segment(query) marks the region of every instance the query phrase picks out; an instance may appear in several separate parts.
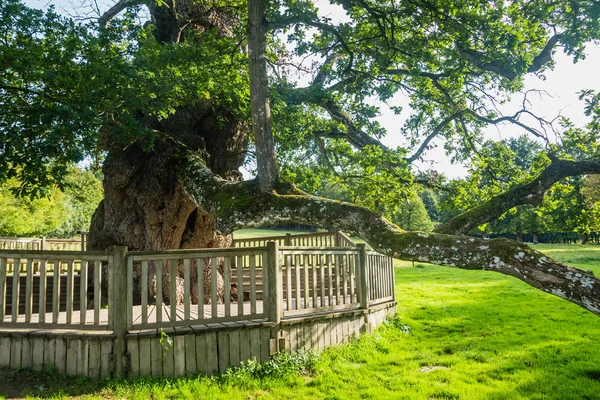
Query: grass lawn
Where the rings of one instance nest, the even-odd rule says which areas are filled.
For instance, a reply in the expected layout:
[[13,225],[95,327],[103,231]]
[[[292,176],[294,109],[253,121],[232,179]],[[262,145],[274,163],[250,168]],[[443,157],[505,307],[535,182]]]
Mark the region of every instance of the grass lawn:
[[[323,353],[312,376],[289,374],[283,377],[255,379],[241,371],[228,377],[175,380],[148,379],[129,383],[109,382],[93,384],[78,379],[36,375],[25,371],[17,373],[0,372],[0,381],[7,380],[34,388],[44,385],[44,397],[83,393],[92,398],[139,398],[294,399],[600,399],[600,318],[572,304],[541,292],[514,279],[490,272],[465,271],[433,266],[398,262],[396,270],[398,317],[372,334],[347,345],[330,349]],[[537,245],[538,249],[557,259],[600,274],[600,246],[564,245]]]

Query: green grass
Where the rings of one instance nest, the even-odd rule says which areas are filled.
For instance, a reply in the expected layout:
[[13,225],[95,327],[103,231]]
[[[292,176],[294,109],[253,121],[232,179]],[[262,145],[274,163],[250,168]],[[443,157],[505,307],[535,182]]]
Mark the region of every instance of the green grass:
[[[434,266],[398,262],[396,271],[398,316],[375,332],[348,345],[326,350],[316,364],[314,374],[253,375],[249,367],[229,373],[235,378],[220,377],[173,380],[146,379],[128,383],[115,381],[96,384],[50,375],[35,375],[38,381],[28,383],[28,387],[44,385],[46,395],[59,397],[68,394],[86,393],[89,398],[133,398],[284,399],[600,399],[600,318],[572,304],[536,290],[517,280],[490,272],[466,271]],[[600,274],[600,246],[564,245],[538,245],[538,249],[557,259]],[[32,373],[25,371],[11,375],[10,379],[19,382],[19,376],[31,377]]]

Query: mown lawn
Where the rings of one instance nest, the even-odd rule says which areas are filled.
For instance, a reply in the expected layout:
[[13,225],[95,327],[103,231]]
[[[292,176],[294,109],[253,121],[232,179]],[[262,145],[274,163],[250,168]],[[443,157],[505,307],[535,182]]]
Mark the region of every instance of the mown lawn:
[[[600,318],[567,302],[540,292],[514,279],[489,272],[464,271],[440,267],[398,262],[396,272],[398,307],[398,317],[372,334],[345,346],[330,349],[322,355],[312,376],[289,374],[283,377],[255,379],[242,371],[229,377],[176,380],[142,380],[130,383],[108,382],[95,385],[82,381],[34,376],[27,372],[16,374],[0,373],[0,379],[26,380],[31,388],[45,384],[43,395],[59,397],[68,393],[86,393],[89,398],[140,398],[294,399],[600,399]],[[557,259],[600,274],[600,246],[564,245],[538,245],[538,249]]]

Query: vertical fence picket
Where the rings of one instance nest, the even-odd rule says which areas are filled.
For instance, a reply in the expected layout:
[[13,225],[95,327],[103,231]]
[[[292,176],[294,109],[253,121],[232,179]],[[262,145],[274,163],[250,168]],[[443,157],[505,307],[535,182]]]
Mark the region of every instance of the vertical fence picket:
[[148,324],[148,290],[149,292],[148,283],[148,261],[142,261],[141,266],[141,318],[142,324]]
[[33,268],[32,259],[28,257],[26,264],[26,288],[25,293],[26,291],[25,308],[25,322],[30,324],[31,320],[33,303]]
[[93,299],[94,305],[94,324],[99,326],[100,322],[101,295],[102,265],[100,261],[95,261],[94,264],[94,301]]
[[292,284],[290,262],[290,256],[286,255],[283,256],[284,264],[283,268],[285,272],[285,281],[284,286],[285,284],[286,300],[286,310],[288,311],[292,310],[292,297],[291,286]]
[[300,310],[301,306],[300,307],[301,301],[301,292],[300,269],[300,256],[294,256],[296,257],[292,257],[292,262],[296,264],[294,269],[295,273],[295,301],[296,299],[295,308],[296,310]]
[[20,259],[16,257],[13,261],[13,269],[12,292],[12,298],[11,309],[12,313],[11,320],[13,322],[17,322],[19,308],[20,292]]
[[198,320],[204,320],[204,283],[205,279],[204,272],[204,261],[201,259],[195,259],[198,279],[197,282],[197,289],[198,297],[197,304]]
[[250,300],[251,314],[256,314],[256,256],[252,255],[249,260],[250,272]]
[[224,257],[224,300],[225,316],[227,317],[231,316],[231,257]]
[[59,316],[60,294],[60,277],[61,263],[58,259],[53,262],[53,290],[52,303],[53,315],[52,320],[55,325],[58,321]]
[[[38,319],[40,323],[45,323],[46,312],[47,280],[46,276],[47,260],[41,260],[39,266],[40,269],[39,274],[40,274],[39,281],[39,308]],[[0,322],[2,319],[0,317]],[[1,277],[1,271],[0,274]]]
[[172,258],[169,262],[169,281],[170,285],[169,292],[170,316],[170,321],[174,323],[177,319],[177,268],[177,264],[178,260]]
[[66,299],[66,324],[72,324],[73,306],[73,302],[74,294],[73,296],[74,282],[74,268],[73,261],[69,260],[67,263],[67,276]]
[[154,261],[155,266],[156,288],[156,303],[155,312],[156,314],[155,319],[157,323],[162,323],[163,301],[163,287],[162,280],[163,274],[162,261]]
[[184,275],[184,320],[190,320],[190,311],[191,299],[190,290],[191,282],[190,263],[190,259],[183,259]]
[[82,260],[80,270],[80,291],[79,295],[80,303],[80,324],[84,325],[86,324],[87,314],[88,288],[88,262]]
[[6,296],[7,270],[7,258],[0,258],[0,323],[4,321],[5,316]]
[[216,318],[218,310],[217,305],[217,257],[213,257],[211,260],[211,318]]
[[237,286],[238,294],[237,296],[238,316],[244,315],[244,291],[243,268],[244,266],[243,261],[243,257],[237,256],[236,259]]
[[303,286],[304,290],[303,301],[304,309],[309,308],[309,256],[305,254],[302,258],[303,262]]

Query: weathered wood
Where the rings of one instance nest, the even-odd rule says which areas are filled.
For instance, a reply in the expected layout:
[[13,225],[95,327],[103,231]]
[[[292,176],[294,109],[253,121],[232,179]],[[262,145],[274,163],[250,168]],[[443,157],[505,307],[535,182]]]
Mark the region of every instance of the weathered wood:
[[196,340],[195,335],[191,334],[184,335],[185,345],[185,375],[190,376],[194,375],[197,370],[196,347]]
[[260,344],[261,348],[260,357],[260,361],[263,363],[269,360],[270,356],[270,329],[268,328],[259,328],[259,329],[261,333],[261,342]]
[[62,374],[66,374],[67,352],[67,340],[61,337],[56,339],[55,346],[55,355],[54,364],[58,373]]
[[203,261],[197,258],[195,261],[197,268],[197,290],[198,294],[197,309],[198,319],[201,320],[204,318],[204,279],[200,279],[200,277],[204,277],[203,270]]
[[94,261],[94,297],[93,301],[94,305],[94,324],[99,326],[100,322],[101,296],[101,286],[102,280],[101,276],[102,276],[101,272],[102,264],[98,261]]
[[115,336],[114,351],[116,363],[116,368],[115,373],[117,377],[124,378],[126,373],[124,368],[123,357],[126,351],[126,335],[128,331],[128,320],[132,310],[128,305],[128,290],[127,246],[115,246],[113,251],[112,264],[112,272],[113,276],[112,280],[113,288],[108,294],[113,296],[109,302],[109,312],[113,317],[113,332]]
[[69,339],[65,340],[66,344],[66,367],[65,371],[66,375],[71,376],[77,376],[77,355],[79,344],[79,340],[75,339]]
[[12,291],[12,295],[11,310],[12,312],[11,321],[14,322],[17,320],[18,311],[19,307],[19,294],[20,286],[19,282],[20,274],[18,267],[20,263],[20,258],[13,258],[13,268]]
[[105,341],[101,341],[100,349],[101,353],[100,364],[101,366],[100,377],[103,378],[111,376],[113,369],[111,366],[111,359],[113,352],[113,341],[103,340]]
[[[101,359],[101,351],[100,353],[101,342],[98,340],[89,340],[89,355],[88,374],[88,378],[95,380],[100,379]],[[144,376],[150,376],[149,375]]]
[[233,262],[235,265],[236,272],[237,292],[237,315],[239,316],[244,314],[244,298],[243,275],[243,257],[232,257]]
[[162,376],[169,378],[175,378],[174,353],[174,339],[173,343],[169,345],[163,342],[162,347],[163,347],[162,358]]
[[266,250],[266,247],[254,247],[246,249],[230,248],[216,249],[198,250],[171,250],[151,251],[132,251],[128,254],[136,261],[167,261],[173,259],[192,259],[213,258],[237,256],[248,256],[260,254]]
[[250,338],[249,329],[242,329],[239,331],[240,351],[240,361],[243,362],[248,360],[251,358],[250,345]]
[[[39,371],[43,370],[44,360],[44,347],[46,339],[42,336],[38,336],[34,337],[30,337],[29,344],[31,347],[31,364],[29,368]],[[1,348],[0,350],[0,355],[2,355]]]
[[282,313],[282,307],[281,302],[283,294],[282,279],[282,272],[280,267],[281,263],[279,256],[278,244],[275,242],[269,242],[267,245],[267,251],[265,256],[266,264],[265,262],[266,273],[264,274],[267,280],[267,295],[265,298],[267,301],[267,306],[265,312],[269,321],[274,323],[279,324]]
[[211,262],[211,318],[217,318],[217,289],[218,291],[217,284],[217,259],[212,257]]
[[229,335],[228,331],[223,330],[217,332],[218,360],[219,372],[222,373],[226,371],[229,366],[230,354]]
[[72,322],[73,308],[74,290],[74,277],[73,279],[74,272],[73,261],[69,260],[67,264],[67,276],[66,299],[66,320],[67,324],[71,324]]
[[14,337],[14,336],[10,338],[10,369],[17,369],[21,368],[22,341],[22,337]]
[[5,317],[5,306],[6,292],[7,268],[7,258],[0,258],[0,322],[3,322]]
[[127,348],[129,355],[130,359],[130,363],[129,367],[130,367],[127,373],[127,377],[130,379],[136,379],[141,376],[140,369],[140,348],[137,336],[136,338],[129,338],[127,341]]
[[163,302],[163,296],[162,273],[162,262],[154,262],[155,269],[156,289],[156,308],[155,306],[156,314],[156,322],[158,323],[162,322]]
[[77,357],[77,375],[87,377],[89,372],[88,365],[89,367],[89,340],[83,338],[78,340]]
[[256,314],[256,257],[251,255],[249,260],[250,274],[250,298],[251,310],[251,314]]
[[143,324],[146,324],[148,321],[148,293],[149,289],[148,284],[148,261],[143,261],[141,264],[141,319]]
[[183,263],[184,269],[184,320],[189,320],[190,318],[191,298],[190,291],[191,282],[190,263],[190,259],[184,259]]
[[261,356],[260,347],[260,328],[253,328],[251,329],[250,330],[250,354],[251,358],[253,358],[257,360],[260,360],[260,354]]
[[358,244],[359,252],[357,273],[357,277],[359,282],[359,288],[360,292],[359,296],[361,308],[366,309],[368,308],[369,294],[369,289],[367,273],[367,261],[366,244]]
[[237,329],[229,331],[229,367],[239,366],[240,362],[240,348],[242,344],[240,342],[240,330]]
[[206,340],[206,350],[207,370],[209,375],[215,372],[218,372],[219,368],[219,358],[217,352],[217,332],[208,332],[205,334]]
[[163,354],[165,350],[161,344],[160,340],[160,336],[151,340],[151,375],[155,377],[159,377],[163,376]]
[[55,367],[56,365],[55,354],[56,356],[56,346],[57,338],[47,338],[44,343],[43,364],[44,368]]
[[205,374],[209,374],[212,370],[209,370],[208,361],[207,345],[206,334],[200,334],[195,336],[196,354],[196,368],[198,372]]
[[174,362],[173,373],[175,377],[182,377],[186,375],[186,359],[185,340],[185,336],[181,335],[173,336],[173,344]]
[[149,338],[140,337],[138,340],[139,362],[139,375],[142,377],[147,377],[152,375],[152,369],[151,365],[152,361],[151,352],[151,343],[153,339]]

